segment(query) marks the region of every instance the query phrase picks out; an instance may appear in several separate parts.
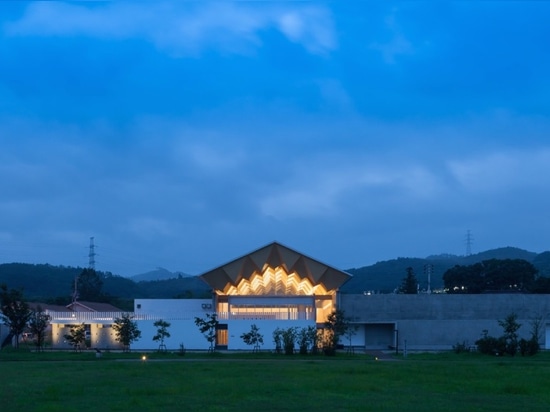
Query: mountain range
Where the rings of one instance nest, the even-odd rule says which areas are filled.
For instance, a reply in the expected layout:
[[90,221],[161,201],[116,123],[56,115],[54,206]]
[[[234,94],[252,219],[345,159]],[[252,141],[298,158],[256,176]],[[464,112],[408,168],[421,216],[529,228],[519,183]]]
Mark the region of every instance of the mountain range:
[[129,278],[135,282],[146,281],[154,281],[171,279],[183,277],[188,277],[192,276],[183,272],[172,272],[159,266],[156,270],[146,272],[146,273],[135,275]]
[[[412,268],[420,284],[421,289],[437,290],[443,288],[443,275],[446,270],[456,265],[469,265],[489,259],[523,259],[531,263],[538,269],[541,276],[550,277],[550,252],[536,253],[513,247],[504,247],[466,256],[459,256],[446,254],[429,256],[425,258],[407,258],[401,257],[358,268],[346,269],[353,277],[341,287],[341,293],[390,293],[399,287],[407,272],[407,268]],[[130,308],[133,298],[207,298],[211,296],[208,285],[196,276],[190,276],[182,272],[171,272],[163,268],[127,278],[107,273],[99,272],[103,282],[103,292],[111,302]],[[67,267],[42,264],[6,263],[0,265],[0,284],[5,283],[9,288],[22,289],[26,298],[32,300],[54,301],[60,304],[69,303],[75,278],[82,272],[83,268]],[[430,282],[428,286],[428,272]]]
[[420,289],[428,290],[428,272],[431,291],[443,288],[443,275],[448,269],[457,265],[466,266],[492,259],[523,259],[533,264],[538,270],[540,276],[550,277],[550,252],[536,253],[513,247],[503,247],[465,256],[461,256],[446,254],[428,256],[427,258],[401,258],[379,262],[373,265],[350,269],[346,271],[354,276],[339,289],[343,293],[356,293],[373,292],[388,293],[392,292],[400,286],[402,280],[406,275],[407,267],[412,268],[420,285]]

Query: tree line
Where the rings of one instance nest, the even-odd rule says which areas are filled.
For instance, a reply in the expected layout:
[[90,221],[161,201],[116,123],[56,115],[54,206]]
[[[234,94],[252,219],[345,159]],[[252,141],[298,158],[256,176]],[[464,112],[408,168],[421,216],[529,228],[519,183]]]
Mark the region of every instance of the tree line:
[[[443,274],[444,292],[450,294],[510,293],[550,293],[550,278],[539,274],[538,269],[531,263],[522,259],[489,259],[469,265],[456,265],[448,270]],[[419,282],[412,267],[407,267],[405,276],[396,291],[403,294],[415,294],[419,292]]]
[[534,265],[522,259],[490,259],[467,266],[462,266],[458,265],[446,271],[443,276],[446,293],[454,294],[504,293],[514,292],[531,293],[550,293],[550,279],[539,275],[538,271]]

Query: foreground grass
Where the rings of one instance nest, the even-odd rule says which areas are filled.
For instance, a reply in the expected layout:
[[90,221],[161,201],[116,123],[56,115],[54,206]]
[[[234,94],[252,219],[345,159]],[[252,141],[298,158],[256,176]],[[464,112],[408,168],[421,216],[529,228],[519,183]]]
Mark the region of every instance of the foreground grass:
[[185,356],[150,354],[147,361],[140,361],[140,353],[124,354],[107,353],[100,360],[92,353],[0,353],[0,372],[2,379],[0,390],[0,408],[3,412],[20,411],[143,411],[147,410],[178,411],[184,410],[217,411],[299,410],[304,411],[332,410],[338,411],[547,411],[550,407],[550,356],[545,354],[532,358],[493,358],[472,354],[458,356],[454,354],[412,356],[398,361],[376,361],[367,355],[339,356],[335,358],[238,354],[189,354]]

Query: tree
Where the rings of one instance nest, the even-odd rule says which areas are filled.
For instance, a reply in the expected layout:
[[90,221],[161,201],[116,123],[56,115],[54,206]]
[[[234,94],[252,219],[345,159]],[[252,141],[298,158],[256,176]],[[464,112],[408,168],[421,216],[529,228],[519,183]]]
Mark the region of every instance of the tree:
[[210,345],[209,352],[214,352],[215,348],[216,336],[217,329],[219,324],[216,313],[206,314],[206,319],[195,317],[195,324],[199,329],[201,333],[205,336]]
[[11,289],[10,291],[4,283],[0,287],[0,317],[5,325],[9,328],[11,335],[15,337],[15,347],[19,348],[19,337],[24,331],[31,316],[31,312],[28,304],[24,301],[23,294],[20,290]]
[[352,345],[352,339],[355,334],[356,336],[357,330],[357,326],[354,326],[348,325],[344,333],[344,336],[348,342],[348,346],[347,350],[347,354],[354,353],[354,349]]
[[317,329],[317,327],[313,326],[308,326],[308,331],[310,346],[310,350],[312,354],[317,354],[319,349],[320,344],[322,337],[323,330],[321,329]]
[[73,347],[75,351],[80,351],[82,345],[85,341],[85,324],[83,323],[78,325],[71,325],[69,333],[64,335],[64,337]]
[[124,313],[121,318],[116,318],[112,327],[115,332],[115,339],[123,345],[123,350],[129,353],[131,344],[132,343],[137,340],[141,337],[141,331],[139,330],[136,322],[132,320],[133,317],[127,313]]
[[531,328],[531,336],[529,340],[524,339],[522,338],[519,342],[519,346],[522,357],[526,355],[532,356],[537,354],[540,350],[540,341],[541,337],[542,329],[544,325],[542,316],[538,316],[530,322]]
[[336,350],[340,337],[344,335],[349,326],[349,323],[345,316],[344,310],[337,309],[328,316],[325,325],[323,340],[323,350],[325,354],[334,356],[336,354]]
[[538,271],[533,264],[522,259],[490,259],[468,266],[462,266],[458,265],[446,271],[443,276],[445,288],[448,293],[468,293],[472,294],[476,293],[493,292],[519,292],[544,290],[545,285],[544,282],[535,280]]
[[[522,325],[517,322],[517,316],[515,313],[511,313],[502,320],[498,320],[499,325],[503,328],[503,335],[499,339],[488,335],[488,331],[484,330],[482,334],[482,338],[475,342],[480,353],[497,355],[506,354],[513,356],[516,354],[519,348],[522,352],[529,350],[523,338],[522,341],[518,341],[518,334],[517,332]],[[538,327],[533,326],[533,334],[539,333]]]
[[309,326],[306,328],[301,328],[297,333],[297,338],[299,349],[299,353],[303,355],[307,354],[310,349],[312,353],[316,353],[317,348],[317,344],[318,332],[316,326]]
[[75,298],[85,301],[99,301],[102,297],[102,292],[103,280],[95,270],[90,268],[91,269],[84,269],[77,278],[76,285]]
[[251,329],[248,333],[243,333],[240,337],[243,339],[244,343],[250,346],[253,346],[253,352],[259,352],[261,344],[263,346],[263,335],[259,333],[259,329],[256,324],[251,324]]
[[406,294],[418,294],[418,281],[415,275],[412,267],[407,267],[406,272],[406,277],[402,281],[401,285],[399,288],[399,293]]
[[167,329],[172,325],[168,322],[161,319],[162,320],[157,320],[153,325],[157,328],[157,332],[155,336],[153,337],[153,341],[160,341],[159,348],[159,352],[162,351],[166,351],[166,347],[164,343],[165,338],[169,338],[171,336]]
[[531,293],[544,294],[550,294],[550,277],[540,276],[538,277],[537,277],[531,288]]
[[282,337],[283,330],[279,328],[277,328],[273,331],[272,335],[273,337],[273,341],[275,345],[275,352],[277,353],[281,353],[283,344]]
[[300,355],[304,355],[308,353],[308,348],[310,344],[310,336],[308,333],[308,328],[300,328],[297,332],[297,339],[299,351]]
[[293,327],[288,327],[290,328],[284,329],[282,331],[281,337],[282,336],[283,347],[285,355],[292,355],[294,354],[294,350],[297,334],[297,328]]
[[45,332],[51,320],[51,316],[45,313],[39,304],[35,310],[31,311],[31,315],[29,319],[28,324],[30,330],[34,336],[34,339],[37,350],[39,352],[43,349],[45,338]]
[[498,321],[499,325],[503,328],[504,332],[503,337],[505,344],[505,350],[507,354],[513,356],[517,353],[518,349],[518,335],[517,331],[522,325],[517,322],[517,316],[515,313],[511,313],[504,319]]

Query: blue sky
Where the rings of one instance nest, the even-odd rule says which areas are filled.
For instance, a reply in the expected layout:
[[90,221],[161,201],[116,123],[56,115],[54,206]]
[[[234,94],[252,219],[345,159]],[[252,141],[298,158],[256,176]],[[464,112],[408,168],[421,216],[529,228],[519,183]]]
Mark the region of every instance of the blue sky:
[[97,269],[128,276],[161,267],[197,275],[275,240],[343,270],[398,257],[422,257],[442,253],[464,254],[467,229],[473,234],[473,252],[510,245],[537,252],[550,250],[550,1],[477,1],[247,2],[144,2],[1,2],[0,11],[0,262],[21,262],[87,266],[89,237],[95,236]]

